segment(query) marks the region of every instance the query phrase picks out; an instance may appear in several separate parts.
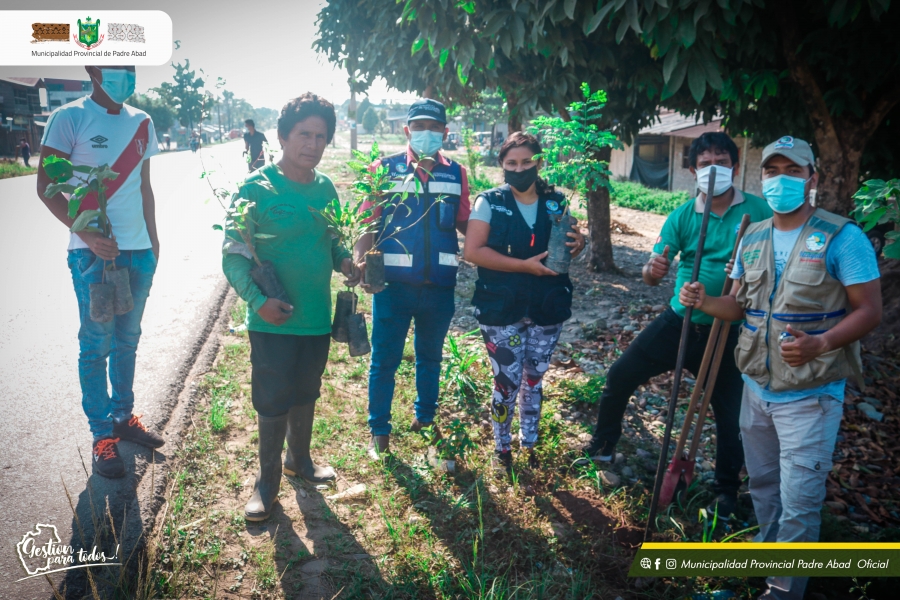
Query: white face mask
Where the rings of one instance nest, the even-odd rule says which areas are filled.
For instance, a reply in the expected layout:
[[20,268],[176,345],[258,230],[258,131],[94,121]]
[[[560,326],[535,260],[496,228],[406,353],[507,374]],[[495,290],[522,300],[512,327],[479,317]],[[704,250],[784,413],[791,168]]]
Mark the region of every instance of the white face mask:
[[[719,196],[731,188],[733,184],[733,169],[716,165],[716,177],[713,196]],[[705,194],[708,190],[710,173],[712,166],[708,166],[696,171],[697,183],[700,192]]]

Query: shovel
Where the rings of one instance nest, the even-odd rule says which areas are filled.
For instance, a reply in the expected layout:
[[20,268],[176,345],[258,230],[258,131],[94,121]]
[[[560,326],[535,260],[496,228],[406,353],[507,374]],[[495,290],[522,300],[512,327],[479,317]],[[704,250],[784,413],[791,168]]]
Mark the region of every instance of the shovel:
[[[669,400],[661,451],[655,478],[653,495],[650,506],[644,540],[649,542],[652,538],[652,530],[655,524],[661,489],[663,481],[665,468],[668,461],[668,451],[671,439],[671,434],[685,360],[687,341],[691,324],[693,306],[686,306],[685,311],[679,347],[677,356],[671,395]],[[698,242],[690,283],[694,283],[698,280],[710,214],[717,168],[713,165],[710,170],[709,182],[707,190]]]
[[[664,475],[658,501],[661,506],[669,505],[678,489],[687,489],[693,478],[696,455],[699,445],[703,422],[708,409],[726,344],[731,323],[716,318],[711,328],[707,344],[697,377],[697,381],[686,413],[683,427],[671,462]],[[743,234],[750,221],[750,216],[745,214],[741,222],[730,259],[735,260]],[[728,276],[722,290],[722,296],[729,295],[734,280]],[[693,425],[693,434],[689,451],[685,454],[685,447]],[[694,425],[694,416],[698,419]]]

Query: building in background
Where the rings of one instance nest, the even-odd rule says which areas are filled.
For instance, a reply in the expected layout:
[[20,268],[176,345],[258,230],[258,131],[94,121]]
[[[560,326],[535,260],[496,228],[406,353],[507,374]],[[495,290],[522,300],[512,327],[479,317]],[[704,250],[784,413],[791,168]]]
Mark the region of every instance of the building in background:
[[33,155],[39,155],[44,122],[41,122],[41,90],[45,88],[42,78],[0,78],[0,155],[10,157],[16,156],[19,141],[24,137],[30,146]]
[[[672,191],[686,191],[692,194],[696,191],[694,178],[689,171],[688,156],[690,143],[705,132],[723,131],[721,117],[706,124],[698,123],[692,118],[673,112],[662,112],[657,123],[640,130],[632,145],[627,145],[621,150],[612,150],[609,168],[614,179],[637,181],[647,186]],[[736,187],[756,195],[761,195],[760,169],[762,149],[751,146],[748,139],[735,136],[734,140],[738,148],[740,169],[735,182]]]
[[59,107],[86,95],[92,94],[93,89],[91,80],[76,80],[64,79],[44,78],[44,82],[46,90],[46,102],[42,104],[45,111],[50,112]]

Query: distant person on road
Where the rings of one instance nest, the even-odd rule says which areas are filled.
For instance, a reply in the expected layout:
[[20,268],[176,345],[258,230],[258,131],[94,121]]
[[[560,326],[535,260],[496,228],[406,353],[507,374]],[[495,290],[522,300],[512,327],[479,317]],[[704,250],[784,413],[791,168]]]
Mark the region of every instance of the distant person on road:
[[245,124],[247,131],[243,136],[245,144],[245,149],[244,153],[248,158],[248,169],[251,173],[265,164],[264,145],[268,143],[266,136],[255,129],[255,122],[251,119],[246,119]]
[[[701,282],[680,286],[680,302],[727,321],[744,321],[735,357],[745,383],[739,420],[752,500],[760,530],[754,542],[819,542],[821,514],[841,420],[846,381],[851,375],[863,386],[859,340],[879,325],[883,313],[880,274],[872,244],[853,220],[816,208],[809,200],[819,178],[809,143],[786,135],[765,147],[762,153],[762,193],[774,213],[772,217],[747,228],[731,276],[735,283],[729,296],[719,296]],[[769,576],[761,600],[802,600],[807,583],[807,577]]]
[[[252,403],[258,414],[260,468],[251,497],[245,508],[245,519],[258,522],[268,518],[278,494],[282,471],[289,476],[300,476],[315,484],[336,479],[332,467],[316,465],[309,454],[315,408],[329,352],[331,325],[331,270],[344,273],[348,287],[359,283],[360,273],[353,263],[350,252],[334,239],[323,221],[309,210],[321,210],[338,195],[332,181],[316,168],[335,132],[336,119],[333,104],[315,94],[307,93],[288,102],[281,111],[277,128],[283,152],[279,162],[267,164],[247,178],[241,188],[241,196],[256,203],[249,211],[250,233],[273,236],[255,246],[260,261],[271,261],[291,304],[266,296],[250,275],[255,263],[251,253],[236,231],[227,229],[222,267],[228,280],[248,307],[247,325],[251,347]],[[289,447],[282,467],[281,457],[285,438]]]
[[166,149],[166,151],[170,151],[171,147],[171,139],[169,135],[170,134],[165,134],[164,137],[164,141]]
[[[135,356],[141,333],[141,320],[156,269],[160,250],[155,218],[155,198],[151,187],[149,158],[159,152],[154,126],[148,114],[123,103],[135,90],[135,70],[133,66],[101,67],[90,66],[85,68],[93,83],[93,93],[56,109],[48,119],[43,138],[37,183],[37,194],[55,217],[68,228],[74,223],[67,213],[67,200],[59,194],[47,198],[45,191],[51,180],[43,169],[44,159],[51,155],[68,159],[76,166],[96,167],[105,164],[114,165],[119,177],[108,183],[108,216],[114,236],[108,239],[100,233],[81,232],[70,235],[68,258],[80,315],[78,368],[82,392],[82,404],[93,438],[92,471],[104,477],[115,478],[125,476],[125,466],[116,445],[121,439],[154,448],[164,445],[164,439],[143,425],[139,415],[133,415]],[[105,323],[94,322],[90,316],[90,285],[101,283],[107,262],[128,269],[134,305],[132,310]],[[88,194],[81,206],[82,211],[96,205],[96,198]],[[107,390],[111,383],[112,396]]]
[[25,138],[22,138],[20,142],[19,149],[26,167],[30,167],[29,163],[31,154],[31,149]]
[[[395,375],[400,364],[411,321],[415,329],[416,392],[415,417],[410,429],[416,432],[433,425],[438,406],[440,370],[444,342],[455,310],[454,299],[459,252],[457,232],[465,234],[470,208],[468,183],[465,169],[439,152],[448,134],[445,106],[433,99],[415,101],[408,110],[408,121],[404,129],[410,145],[404,151],[381,159],[371,166],[385,165],[393,184],[389,207],[375,215],[379,220],[379,236],[385,226],[398,231],[378,247],[384,254],[386,288],[380,290],[364,285],[363,290],[373,294],[372,352],[369,377],[369,426],[372,434],[368,452],[372,460],[381,460],[389,451],[389,437],[392,430],[391,410],[395,387]],[[364,255],[372,246],[376,234],[367,234],[356,246],[357,259],[364,268]],[[403,183],[410,172],[414,172],[419,186]],[[411,192],[400,209],[401,191]]]
[[[643,280],[647,285],[656,286],[669,273],[670,260],[680,254],[674,294],[667,309],[643,330],[609,369],[606,384],[600,397],[597,424],[591,441],[580,453],[599,463],[611,464],[615,458],[615,448],[622,431],[622,421],[628,401],[638,387],[653,377],[675,369],[685,311],[676,292],[692,273],[711,167],[716,166],[716,180],[699,280],[710,289],[720,291],[727,276],[725,269],[732,254],[737,232],[744,214],[749,214],[752,222],[760,222],[773,214],[765,201],[735,188],[739,168],[737,147],[729,136],[720,132],[708,132],[693,140],[689,150],[690,171],[697,179],[698,195],[679,207],[667,218],[643,272]],[[743,382],[733,358],[740,327],[737,322],[731,326],[711,399],[716,425],[715,477],[712,487],[716,496],[709,509],[711,515],[717,510],[719,520],[727,521],[736,508],[744,457],[739,435],[739,420]],[[709,338],[714,317],[701,310],[693,310],[689,332],[685,367],[696,376]]]
[[[552,215],[562,214],[567,206],[565,197],[539,177],[541,147],[535,136],[517,131],[508,138],[497,154],[507,183],[479,194],[469,219],[464,252],[465,259],[479,267],[472,301],[493,369],[494,381],[491,409],[495,446],[494,468],[512,475],[513,466],[511,447],[512,422],[518,399],[521,448],[526,451],[529,467],[535,469],[540,467],[535,453],[542,402],[542,381],[561,333],[563,323],[571,317],[572,285],[568,275],[556,273],[541,262],[548,254]],[[585,243],[582,235],[574,225],[568,244],[573,257],[582,251]]]

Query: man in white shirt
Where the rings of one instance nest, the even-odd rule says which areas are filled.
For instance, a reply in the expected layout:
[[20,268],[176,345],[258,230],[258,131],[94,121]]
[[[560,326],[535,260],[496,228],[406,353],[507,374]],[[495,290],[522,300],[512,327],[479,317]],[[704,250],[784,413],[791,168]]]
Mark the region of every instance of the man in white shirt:
[[[67,199],[60,194],[49,197],[44,193],[51,180],[42,166],[46,157],[55,156],[69,160],[74,164],[95,167],[107,164],[120,175],[107,183],[107,215],[113,232],[109,239],[100,233],[82,232],[70,234],[68,262],[79,306],[80,320],[79,376],[82,389],[82,404],[94,438],[92,456],[93,472],[110,479],[125,476],[125,469],[116,444],[123,439],[154,448],[161,447],[165,442],[159,435],[146,429],[132,410],[134,402],[133,385],[136,350],[141,332],[140,323],[159,257],[159,243],[156,230],[154,195],[150,185],[149,158],[159,152],[155,131],[149,115],[123,103],[134,91],[135,71],[133,66],[111,67],[85,67],[93,83],[93,93],[59,108],[49,117],[43,138],[37,185],[38,195],[55,217],[70,229],[74,221],[67,215]],[[128,268],[134,306],[132,310],[101,324],[90,319],[90,284],[101,283],[107,262],[114,262],[116,269]],[[90,194],[82,204],[81,211],[89,207]],[[113,394],[108,394],[107,368]]]

